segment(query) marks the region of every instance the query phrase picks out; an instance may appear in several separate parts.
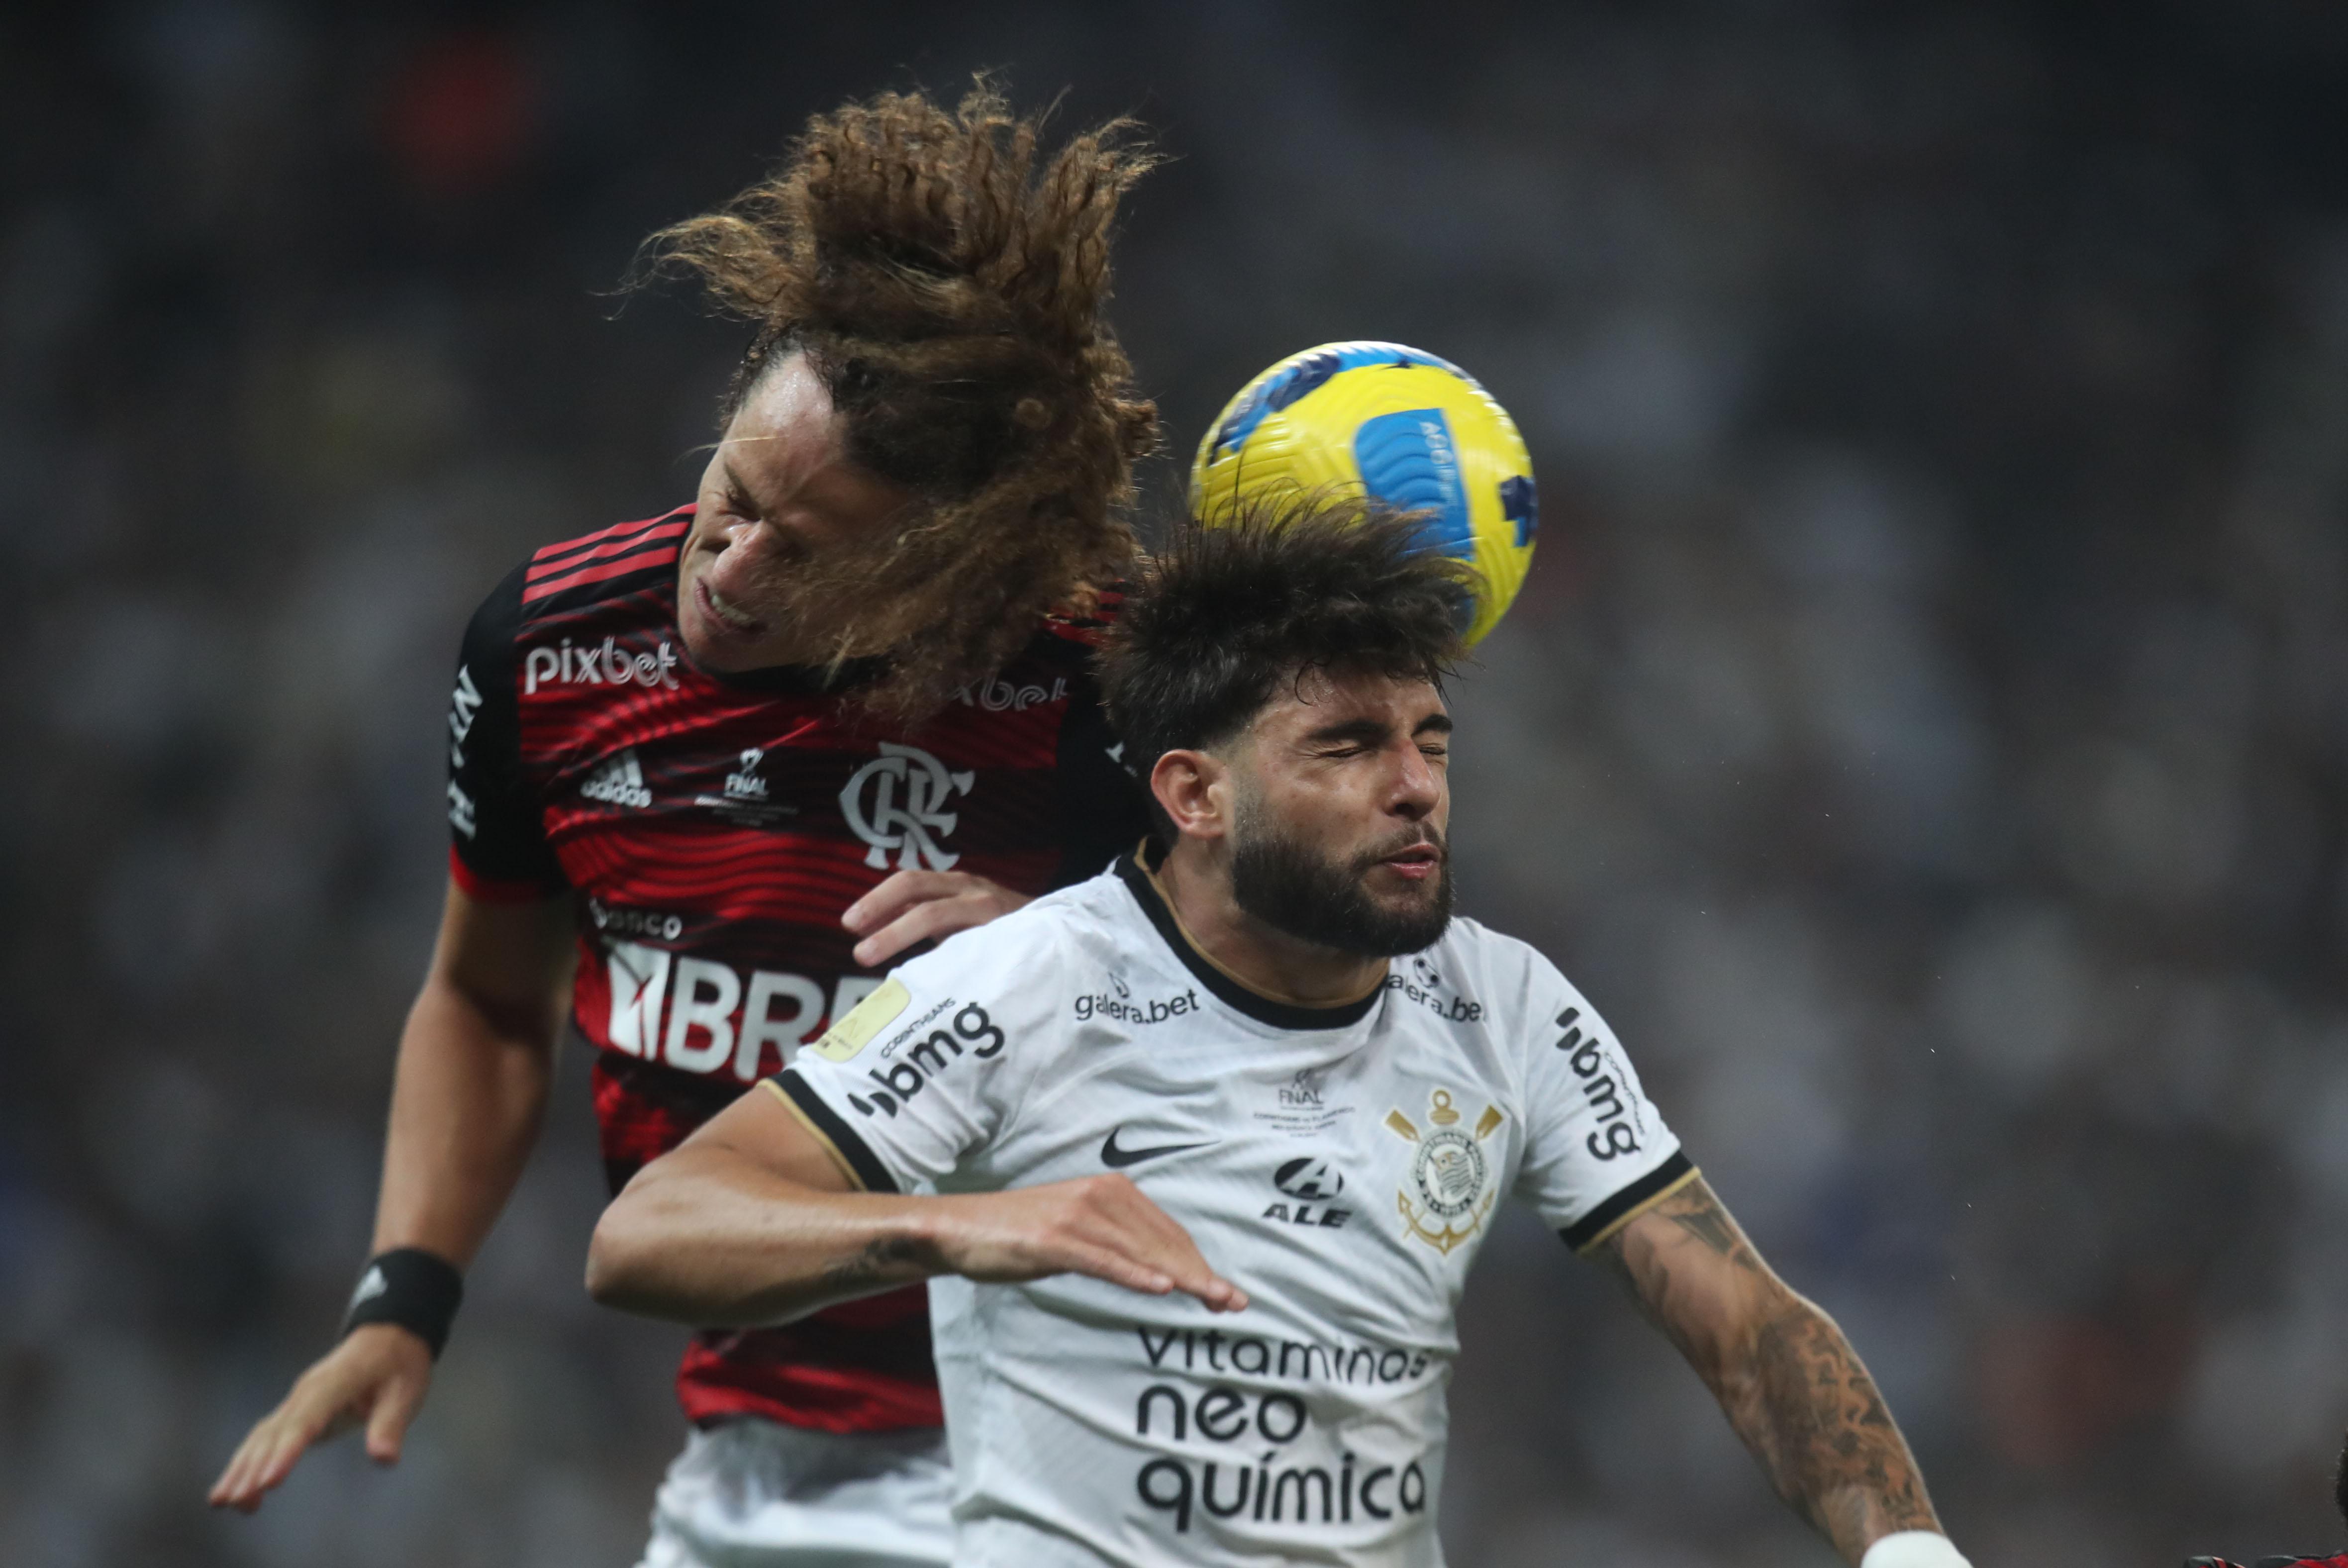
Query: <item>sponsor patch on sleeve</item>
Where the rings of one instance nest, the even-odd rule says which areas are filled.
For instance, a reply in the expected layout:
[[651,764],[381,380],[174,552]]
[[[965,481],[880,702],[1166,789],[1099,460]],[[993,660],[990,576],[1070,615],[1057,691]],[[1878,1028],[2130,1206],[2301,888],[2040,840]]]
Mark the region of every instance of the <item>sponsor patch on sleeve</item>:
[[903,1012],[911,1001],[909,990],[893,975],[883,982],[808,1047],[827,1060],[843,1064],[854,1058],[872,1038]]

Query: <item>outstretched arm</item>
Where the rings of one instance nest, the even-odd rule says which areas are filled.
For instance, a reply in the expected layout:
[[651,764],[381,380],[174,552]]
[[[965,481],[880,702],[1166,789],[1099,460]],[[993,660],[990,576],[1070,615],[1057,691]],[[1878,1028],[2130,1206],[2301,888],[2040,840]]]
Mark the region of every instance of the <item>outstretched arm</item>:
[[597,1301],[623,1310],[703,1326],[755,1326],[788,1321],[836,1302],[945,1274],[996,1282],[1024,1281],[1074,1271],[1149,1295],[1185,1291],[1216,1310],[1239,1310],[1246,1297],[1209,1268],[1187,1233],[1125,1177],[1112,1174],[994,1193],[911,1197],[860,1191],[845,1163],[778,1094],[762,1088],[737,1099],[675,1150],[645,1166],[606,1210],[591,1242],[586,1286]]
[[1788,1287],[1766,1264],[1704,1181],[1698,1177],[1642,1214],[1598,1248],[1599,1259],[1623,1280],[1644,1315],[1672,1340],[1715,1395],[1731,1424],[1781,1495],[1826,1535],[1847,1560],[1856,1564],[1876,1541],[1900,1532],[1941,1532],[1912,1457],[1866,1368],[1830,1315]]
[[[373,1251],[418,1247],[460,1268],[469,1263],[509,1198],[536,1139],[551,1075],[572,962],[569,905],[561,900],[510,905],[477,901],[451,883],[432,963],[400,1040]],[[370,1457],[394,1463],[431,1379],[432,1351],[417,1335],[394,1324],[373,1323],[354,1329],[301,1376],[282,1403],[255,1425],[211,1489],[211,1504],[252,1511],[312,1445],[362,1423]]]

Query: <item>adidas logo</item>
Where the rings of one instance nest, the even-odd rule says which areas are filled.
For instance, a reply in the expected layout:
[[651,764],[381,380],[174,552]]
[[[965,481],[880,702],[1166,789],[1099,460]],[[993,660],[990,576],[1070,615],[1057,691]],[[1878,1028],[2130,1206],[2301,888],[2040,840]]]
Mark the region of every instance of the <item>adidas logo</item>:
[[355,1288],[349,1307],[355,1309],[368,1301],[387,1292],[387,1282],[379,1265],[371,1265]]
[[653,799],[644,783],[635,751],[632,748],[621,751],[595,769],[579,787],[582,798],[612,805],[637,808],[648,807]]

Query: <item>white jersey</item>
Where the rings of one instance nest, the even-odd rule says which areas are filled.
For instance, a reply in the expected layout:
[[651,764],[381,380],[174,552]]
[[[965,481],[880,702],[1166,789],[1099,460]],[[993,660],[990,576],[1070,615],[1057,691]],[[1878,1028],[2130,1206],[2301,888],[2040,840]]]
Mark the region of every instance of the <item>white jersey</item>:
[[1188,1296],[1153,1297],[1074,1274],[1014,1287],[942,1278],[932,1284],[936,1353],[955,1468],[956,1562],[967,1568],[1296,1563],[1434,1565],[1457,1301],[1501,1193],[1525,1198],[1576,1247],[1590,1247],[1694,1173],[1610,1032],[1581,995],[1533,949],[1464,918],[1354,1004],[1314,1009],[1266,999],[1221,969],[1189,940],[1150,874],[1128,858],[1097,878],[1052,894],[909,963],[771,1083],[869,1190],[983,1192],[1122,1171],[1190,1233],[1210,1266],[1249,1294],[1246,1311],[1219,1315]]

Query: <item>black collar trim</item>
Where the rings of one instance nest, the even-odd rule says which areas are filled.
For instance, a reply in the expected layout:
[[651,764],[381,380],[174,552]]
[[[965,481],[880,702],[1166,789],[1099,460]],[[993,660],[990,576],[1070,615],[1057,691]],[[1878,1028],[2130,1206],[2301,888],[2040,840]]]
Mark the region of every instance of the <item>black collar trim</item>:
[[1312,1006],[1273,1000],[1232,978],[1194,946],[1138,859],[1138,851],[1118,858],[1115,869],[1166,944],[1206,989],[1235,1010],[1253,1019],[1286,1030],[1323,1030],[1350,1026],[1368,1015],[1385,995],[1383,984],[1354,1001],[1329,1006]]

